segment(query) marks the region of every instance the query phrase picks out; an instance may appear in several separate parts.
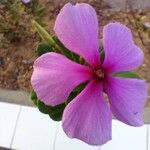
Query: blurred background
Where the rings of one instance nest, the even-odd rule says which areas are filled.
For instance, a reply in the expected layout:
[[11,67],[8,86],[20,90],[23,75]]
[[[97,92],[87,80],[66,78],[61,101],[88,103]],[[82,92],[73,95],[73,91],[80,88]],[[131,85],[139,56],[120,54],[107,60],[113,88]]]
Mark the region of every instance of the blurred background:
[[[36,47],[38,42],[41,40],[38,34],[35,32],[31,23],[31,20],[34,19],[40,23],[47,31],[53,34],[53,28],[56,17],[63,5],[68,2],[74,3],[79,2],[86,2],[92,5],[96,10],[99,22],[100,31],[102,31],[103,26],[110,22],[118,21],[128,26],[132,30],[135,42],[145,53],[145,59],[143,65],[136,71],[145,79],[146,79],[150,87],[150,1],[150,0],[86,0],[25,0],[0,0],[0,89],[7,89],[15,91],[18,90],[28,91],[29,92],[31,88],[30,79],[32,72],[32,67],[33,63],[37,56],[35,52]],[[7,95],[3,92],[0,92],[2,96]],[[149,97],[150,95],[150,88],[149,89]],[[102,33],[100,32],[100,38]]]
[[[40,23],[47,31],[53,34],[53,28],[55,21],[57,15],[64,4],[68,2],[76,3],[77,2],[86,2],[92,5],[96,9],[98,17],[100,29],[102,31],[103,26],[110,22],[118,21],[128,26],[132,30],[135,42],[144,51],[145,55],[145,59],[143,65],[136,71],[150,84],[150,0],[86,0],[71,1],[65,0],[15,0],[1,0],[0,3],[0,88],[4,89],[15,90],[19,90],[30,91],[31,88],[30,79],[32,72],[32,67],[33,63],[37,56],[35,51],[36,49],[37,43],[41,40],[38,34],[35,32],[31,23],[31,20],[34,19]],[[102,36],[101,33],[100,31],[100,37]],[[150,89],[149,92],[150,95]]]
[[[2,147],[16,149],[27,150],[56,149],[54,150],[73,149],[71,148],[86,150],[130,150],[150,150],[150,71],[150,0],[69,0],[0,0],[0,150],[6,150]],[[139,128],[130,127],[115,120],[113,120],[113,140],[103,147],[90,147],[82,142],[75,140],[70,140],[64,133],[60,124],[53,121],[47,116],[39,112],[36,108],[24,106],[22,105],[28,105],[33,106],[29,94],[32,88],[30,82],[31,75],[33,70],[33,64],[38,55],[36,50],[39,42],[42,41],[38,34],[33,27],[32,20],[36,20],[40,25],[52,35],[54,35],[53,29],[56,17],[60,10],[67,2],[75,3],[80,2],[86,2],[93,6],[96,10],[99,23],[99,30],[100,28],[99,36],[101,39],[103,26],[111,22],[120,22],[128,26],[132,31],[135,43],[143,50],[145,57],[143,64],[135,71],[143,78],[147,81],[149,87],[148,96],[148,101],[145,108],[144,115],[145,125]],[[4,102],[14,103],[16,104],[9,104]]]
[[[118,21],[122,23],[127,25],[132,31],[134,38],[136,44],[144,51],[145,55],[145,59],[143,65],[136,71],[145,79],[146,79],[149,85],[149,96],[150,94],[150,0],[86,0],[24,0],[0,0],[0,88],[3,89],[7,89],[15,91],[18,90],[28,91],[29,92],[31,88],[30,79],[32,72],[32,67],[33,63],[37,56],[35,51],[36,49],[37,43],[41,40],[39,36],[35,31],[31,23],[31,20],[34,19],[40,23],[46,30],[53,34],[53,28],[55,21],[57,15],[65,3],[69,2],[73,3],[80,2],[86,2],[92,5],[96,10],[99,22],[100,30],[102,31],[103,26],[110,22]],[[1,96],[6,96],[6,94],[1,90],[1,95],[0,101],[3,97]],[[102,36],[101,33],[100,31],[100,37]]]

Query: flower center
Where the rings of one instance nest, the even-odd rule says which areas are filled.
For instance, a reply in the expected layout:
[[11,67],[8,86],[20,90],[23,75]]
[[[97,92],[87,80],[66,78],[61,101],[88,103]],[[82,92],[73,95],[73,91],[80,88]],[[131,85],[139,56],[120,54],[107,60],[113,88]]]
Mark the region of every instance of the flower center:
[[102,80],[103,78],[104,80],[105,75],[104,71],[101,69],[99,69],[95,71],[95,73],[96,77],[97,77]]

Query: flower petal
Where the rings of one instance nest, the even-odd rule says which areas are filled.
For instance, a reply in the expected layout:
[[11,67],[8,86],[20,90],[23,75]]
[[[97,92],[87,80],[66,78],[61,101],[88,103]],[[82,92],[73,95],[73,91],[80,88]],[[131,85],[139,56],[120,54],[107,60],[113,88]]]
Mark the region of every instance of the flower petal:
[[54,106],[59,104],[65,101],[69,95],[72,90],[79,84],[88,80],[92,77],[92,74],[90,69],[86,67],[73,62],[62,55],[52,52],[43,55],[36,60],[34,64],[34,69],[31,80],[32,85],[39,99],[45,103],[45,104]]
[[74,100],[70,102],[66,108],[65,108],[63,116],[63,128],[66,134],[71,138],[76,138],[81,140],[91,145],[100,145],[105,143],[109,140],[111,139],[111,122],[112,118],[110,110],[106,103],[104,101],[102,90],[102,85],[96,81],[92,80],[87,86]]
[[126,26],[119,23],[111,23],[107,25],[106,25],[103,30],[103,43],[105,54],[105,59],[103,65],[103,67],[111,72],[126,71],[131,70],[139,66],[143,61],[144,56],[142,51],[135,45],[133,41],[132,36],[130,29],[126,27]]
[[141,126],[143,123],[142,115],[146,101],[147,97],[147,85],[145,81],[144,80],[132,79],[123,78],[115,77],[108,77],[107,82],[104,83],[104,88],[106,92],[108,95],[111,109],[115,117],[119,120],[129,125],[134,126]]
[[67,48],[85,58],[88,63],[95,67],[97,67],[98,66],[100,62],[99,58],[98,29],[98,23],[96,13],[95,11],[90,5],[82,3],[74,5],[69,4],[68,2],[62,9],[57,17],[54,29],[56,34],[60,40]]

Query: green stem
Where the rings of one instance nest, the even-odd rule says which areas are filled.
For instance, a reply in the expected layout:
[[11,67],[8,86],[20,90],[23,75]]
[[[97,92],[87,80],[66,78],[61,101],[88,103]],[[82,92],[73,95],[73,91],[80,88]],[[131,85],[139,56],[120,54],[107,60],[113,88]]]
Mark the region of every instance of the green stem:
[[56,44],[52,37],[50,35],[39,23],[34,20],[31,21],[35,29],[38,33],[42,39],[42,40],[46,42],[58,50],[59,50],[59,52],[63,54],[63,51],[62,51],[60,46]]

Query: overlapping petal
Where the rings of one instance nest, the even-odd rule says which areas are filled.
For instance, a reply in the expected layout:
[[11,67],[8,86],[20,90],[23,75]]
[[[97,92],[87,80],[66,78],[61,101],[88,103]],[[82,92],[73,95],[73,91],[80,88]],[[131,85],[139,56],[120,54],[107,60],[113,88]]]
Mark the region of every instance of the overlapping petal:
[[100,145],[105,143],[109,140],[111,139],[111,119],[112,121],[110,109],[104,101],[102,87],[101,83],[94,80],[87,85],[87,86],[74,100],[70,102],[66,108],[65,108],[63,116],[63,128],[66,134],[71,138],[77,138],[91,145]]
[[144,56],[142,51],[135,45],[133,41],[132,36],[130,29],[126,27],[126,26],[119,23],[111,23],[107,25],[106,25],[103,30],[103,43],[105,54],[105,59],[103,65],[103,67],[109,71],[110,72],[126,71],[131,70],[139,66],[143,61]]
[[74,62],[73,62],[62,55],[52,52],[51,53],[47,53],[43,55],[36,60],[34,64],[34,69],[31,80],[32,85],[39,99],[45,103],[45,104],[54,106],[59,104],[65,101],[69,95],[72,90],[78,85],[90,79],[91,79],[92,75],[91,70],[87,67],[78,64]]
[[143,123],[142,115],[146,101],[147,97],[147,85],[145,81],[143,80],[134,79],[124,78],[112,77],[108,77],[108,78],[104,85],[105,89],[106,93],[107,92],[109,99],[111,110],[116,118],[121,121],[129,125],[136,126],[141,126]]
[[95,10],[89,5],[84,3],[76,4],[77,5],[72,5],[68,2],[62,9],[58,15],[56,20],[54,29],[56,34],[63,44],[70,50],[78,54],[84,58],[85,58],[88,63],[93,66],[96,67],[98,66],[100,61],[99,58],[99,51],[98,32],[98,23]]

